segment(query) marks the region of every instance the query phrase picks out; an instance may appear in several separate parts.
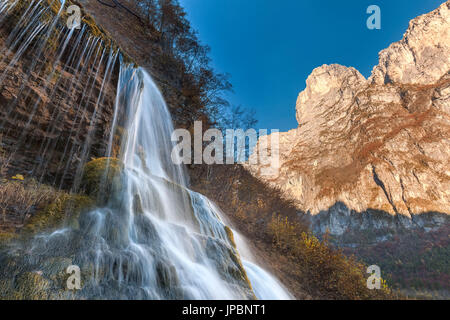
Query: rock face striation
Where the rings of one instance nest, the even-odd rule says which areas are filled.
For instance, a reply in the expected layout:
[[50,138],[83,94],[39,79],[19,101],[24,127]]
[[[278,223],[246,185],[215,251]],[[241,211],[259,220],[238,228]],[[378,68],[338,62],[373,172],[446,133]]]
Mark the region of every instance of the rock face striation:
[[[315,231],[323,232],[328,228],[332,234],[342,235],[350,228],[360,229],[431,228],[447,223],[450,209],[450,0],[433,11],[412,20],[402,40],[391,45],[380,53],[378,66],[374,67],[372,74],[367,80],[355,69],[337,65],[324,65],[315,69],[306,81],[306,89],[299,94],[296,106],[296,117],[300,127],[279,135],[280,168],[271,175],[261,175],[262,165],[247,165],[248,170],[255,176],[281,190],[286,198],[293,200],[301,211],[311,214]],[[260,146],[264,146],[272,136],[261,137],[252,156],[256,157]]]
[[[45,8],[45,2],[21,2],[8,13],[1,16],[0,31],[0,50],[2,54],[0,61],[0,174],[11,176],[19,173],[56,186],[65,187],[71,186],[78,169],[92,157],[102,156],[106,153],[108,140],[113,116],[117,78],[113,72],[112,58],[105,49],[102,53],[99,39],[89,39],[90,33],[83,28],[79,33],[66,34],[63,30],[63,18],[58,20],[53,10],[48,15],[40,14]],[[45,21],[46,18],[52,23],[46,22],[50,29],[40,29],[39,24],[31,21]],[[28,11],[34,13],[25,15]]]

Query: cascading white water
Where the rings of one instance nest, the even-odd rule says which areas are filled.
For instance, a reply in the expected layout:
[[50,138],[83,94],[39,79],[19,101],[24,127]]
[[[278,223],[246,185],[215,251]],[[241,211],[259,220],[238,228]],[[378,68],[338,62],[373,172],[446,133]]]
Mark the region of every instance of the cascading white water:
[[237,232],[233,230],[236,244],[242,258],[243,264],[253,288],[254,292],[258,299],[265,300],[290,300],[294,298],[283,285],[272,275],[267,271],[260,267],[251,251],[248,247],[243,237]]
[[7,0],[0,0],[0,24],[3,20],[5,12],[6,13],[17,4],[18,0],[11,1]]
[[[257,259],[247,244],[246,240],[240,233],[235,230],[232,230],[236,247],[242,259],[242,262],[252,286],[254,292],[257,298],[263,300],[290,300],[294,298],[288,291],[275,277],[258,265]],[[224,223],[228,225],[231,225],[229,221],[225,218],[223,213],[217,205],[209,201],[209,206]]]
[[[4,277],[37,270],[50,280],[70,264],[79,265],[85,278],[82,289],[73,293],[65,291],[59,284],[48,290],[50,298],[177,299],[289,299],[290,295],[270,274],[259,267],[245,255],[241,258],[238,251],[243,247],[242,240],[236,246],[231,236],[231,230],[225,224],[220,209],[204,196],[189,189],[184,168],[173,163],[171,155],[173,144],[171,137],[173,130],[171,116],[160,92],[148,73],[143,69],[121,64],[113,122],[107,153],[111,171],[114,137],[120,126],[122,139],[117,161],[122,167],[112,186],[107,183],[108,170],[100,191],[101,207],[81,214],[78,221],[52,233],[39,235],[10,252],[0,252],[0,274]],[[69,108],[74,110],[75,117],[69,132],[57,171],[63,171],[61,186],[75,155],[81,149],[73,190],[77,191],[92,141],[97,115],[103,106],[103,89],[114,69],[117,53],[102,45],[100,39],[88,36],[84,26],[80,32],[63,28],[57,37],[59,45],[50,73],[44,75],[43,65],[34,60],[20,87],[18,96],[27,97],[31,91],[25,87],[32,73],[43,74],[43,87],[49,91],[48,97],[52,99],[62,81],[58,78],[53,86],[51,82],[64,52],[69,55],[60,70],[73,70],[74,76],[66,85],[68,93],[58,106],[67,101],[68,108],[55,108],[50,117],[52,121],[46,129],[46,134],[53,136],[58,132],[55,124],[65,117]],[[2,62],[8,61],[6,68],[0,75],[0,85],[26,51],[31,50],[45,62],[46,45],[57,26],[65,1],[61,1],[61,6],[56,15],[45,21],[41,18],[49,9],[39,0],[32,0],[7,38],[6,47],[2,49]],[[87,138],[81,144],[69,143],[71,138],[78,140],[82,128],[80,119],[85,119],[88,102],[94,91],[95,80],[101,71],[100,66],[106,61],[103,79],[89,124]],[[42,177],[54,152],[58,140],[43,140],[38,151],[41,159],[32,171]],[[14,148],[19,148],[28,132],[28,126],[37,111],[39,100],[33,103],[24,129]],[[18,2],[0,0],[0,18]],[[79,101],[71,100],[72,88],[83,85]],[[6,117],[17,106],[16,98],[7,106]],[[11,259],[21,259],[13,264],[6,262]],[[1,121],[0,128],[4,127],[5,121]],[[13,265],[22,265],[19,270]],[[34,41],[38,35],[41,41]]]
[[[129,67],[121,70],[118,91],[117,108],[124,108],[126,112],[125,118],[126,138],[122,146],[122,160],[124,167],[122,178],[123,186],[120,192],[111,198],[107,207],[92,212],[96,233],[99,237],[95,241],[96,270],[103,270],[114,261],[113,265],[120,270],[132,266],[139,279],[139,286],[144,289],[143,298],[228,299],[244,299],[253,297],[247,281],[244,266],[254,287],[253,291],[257,298],[268,299],[290,299],[289,294],[266,272],[251,262],[242,263],[221,219],[219,210],[205,197],[188,189],[183,168],[173,164],[171,157],[172,143],[170,139],[173,128],[171,118],[162,96],[152,79],[143,69],[134,69]],[[118,243],[111,243],[110,232],[112,228],[120,228],[122,247],[117,250],[110,249]],[[120,278],[120,283],[125,283],[130,279]],[[164,280],[161,284],[161,275]]]

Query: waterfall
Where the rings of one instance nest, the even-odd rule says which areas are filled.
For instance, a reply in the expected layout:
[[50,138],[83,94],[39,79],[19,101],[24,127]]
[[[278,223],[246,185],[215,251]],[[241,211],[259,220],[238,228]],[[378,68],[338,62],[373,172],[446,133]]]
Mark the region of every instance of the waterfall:
[[[241,299],[254,298],[253,293],[257,298],[288,299],[288,295],[273,277],[253,263],[241,260],[235,244],[223,222],[220,211],[204,196],[188,189],[186,176],[183,167],[173,164],[171,157],[172,143],[170,139],[173,128],[170,114],[162,96],[149,74],[141,68],[136,69],[130,66],[121,68],[116,107],[124,109],[126,137],[122,144],[121,161],[124,165],[121,190],[109,199],[107,207],[93,211],[91,224],[96,236],[93,254],[96,262],[96,270],[107,270],[113,275],[113,267],[119,270],[133,270],[141,288],[140,297],[155,299]],[[130,275],[120,275],[116,278],[125,287],[130,284]],[[118,233],[120,237],[111,237],[111,232]]]
[[[45,277],[45,284],[32,289],[37,291],[35,296],[50,299],[288,299],[290,295],[269,272],[263,270],[249,254],[240,255],[241,250],[247,252],[242,238],[235,242],[232,230],[218,207],[206,197],[189,189],[188,180],[184,167],[173,163],[171,153],[174,145],[171,139],[173,128],[171,116],[161,93],[149,74],[143,69],[124,63],[121,58],[112,124],[104,159],[106,166],[94,208],[73,217],[70,209],[63,228],[49,233],[42,233],[14,244],[5,251],[0,251],[0,280],[9,279],[0,283],[0,297],[21,286],[14,282],[38,275]],[[78,159],[71,192],[78,192],[94,139],[97,121],[103,110],[104,88],[110,81],[120,54],[103,43],[101,39],[89,35],[85,27],[78,31],[57,26],[65,1],[61,1],[60,11],[46,19],[42,18],[50,10],[39,1],[32,0],[18,19],[18,23],[9,33],[0,63],[6,66],[0,74],[0,87],[25,53],[31,50],[35,57],[23,78],[16,95],[4,110],[0,130],[13,130],[14,118],[9,118],[21,99],[28,99],[33,91],[27,85],[35,75],[40,75],[39,85],[48,93],[49,101],[54,99],[63,87],[68,94],[59,98],[49,117],[44,139],[39,144],[39,159],[30,172],[42,181],[58,143],[63,145],[56,172],[63,171],[61,178],[54,177],[54,185],[62,187],[65,177],[73,170],[72,159]],[[30,125],[43,102],[40,96],[32,104],[12,153],[25,147]],[[74,265],[80,267],[83,287],[75,291],[66,290],[61,275],[67,267]],[[0,0],[0,20],[18,2]],[[56,56],[51,60],[46,58],[49,38],[56,39]],[[58,125],[71,114],[68,128],[62,128]],[[74,76],[67,81],[57,74],[69,72]],[[51,62],[49,74],[40,61]],[[117,134],[121,137],[118,149],[114,138]],[[84,141],[79,141],[84,130]]]

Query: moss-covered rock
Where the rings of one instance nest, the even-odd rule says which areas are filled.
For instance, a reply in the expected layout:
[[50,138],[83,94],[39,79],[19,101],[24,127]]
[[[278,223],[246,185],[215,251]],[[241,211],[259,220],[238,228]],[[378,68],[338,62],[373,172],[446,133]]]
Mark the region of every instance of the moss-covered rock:
[[236,245],[233,232],[232,232],[231,228],[227,227],[229,226],[224,226],[225,231],[230,242],[235,249],[236,247]]
[[87,163],[84,169],[81,186],[88,195],[94,198],[99,198],[99,196],[108,195],[120,188],[120,174],[123,168],[123,166],[117,158],[108,158],[98,158]]
[[228,280],[229,284],[233,284],[236,285],[237,290],[243,290],[249,299],[256,299],[253,289],[239,254],[236,249],[220,240],[210,237],[203,237],[206,252],[208,256],[213,258],[212,261],[214,263],[217,270],[222,276]]
[[229,271],[232,276],[236,279],[240,279],[242,281],[247,285],[251,292],[252,298],[256,299],[256,295],[254,294],[252,285],[249,279],[246,271],[244,267],[241,259],[239,253],[235,250],[231,250],[229,254],[230,254],[231,259],[234,263],[237,268],[229,268]]
[[229,240],[231,244],[235,250],[231,251],[230,255],[237,266],[239,271],[240,272],[230,272],[236,277],[241,277],[243,281],[247,284],[252,291],[254,291],[253,290],[252,286],[245,269],[243,266],[242,261],[239,254],[236,250],[237,250],[236,241],[235,243],[234,235],[232,231],[228,226],[224,226],[225,231]]
[[94,201],[87,196],[75,194],[63,194],[57,198],[54,202],[49,205],[44,209],[38,212],[28,221],[23,230],[27,234],[34,234],[41,231],[47,231],[61,226],[65,224],[74,228],[78,228],[78,219],[81,213],[91,209],[94,205]]

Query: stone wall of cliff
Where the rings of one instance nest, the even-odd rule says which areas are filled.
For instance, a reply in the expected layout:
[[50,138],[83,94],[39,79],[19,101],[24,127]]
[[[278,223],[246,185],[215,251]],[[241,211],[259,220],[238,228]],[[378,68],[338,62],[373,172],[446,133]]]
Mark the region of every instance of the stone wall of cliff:
[[[42,6],[30,1],[19,1],[8,13],[3,15],[0,27],[0,48],[2,55],[0,62],[0,142],[2,175],[10,176],[18,174],[62,187],[71,186],[74,177],[86,161],[93,157],[103,156],[106,152],[115,99],[118,64],[111,64],[107,75],[107,64],[112,52],[112,39],[108,40],[92,21],[85,17],[86,26],[81,30],[76,30],[70,35],[64,27],[67,16],[63,15],[57,20],[53,20],[59,10],[50,7],[42,14],[37,14],[47,3],[43,1]],[[38,31],[40,22],[44,27],[33,39],[33,32]]]
[[[328,228],[332,234],[341,235],[347,230],[394,229],[398,227],[413,228],[434,228],[448,222],[450,206],[450,3],[449,0],[433,11],[412,20],[402,40],[381,51],[379,64],[374,68],[371,76],[367,80],[354,68],[337,65],[324,65],[314,70],[306,81],[306,89],[300,93],[296,104],[298,128],[279,134],[280,158],[280,169],[271,176],[262,176],[260,165],[247,165],[248,170],[257,177],[275,187],[280,188],[287,199],[294,200],[299,210],[314,215],[313,224],[316,231],[323,232]],[[268,135],[261,140],[272,138]]]
[[[16,26],[33,1],[20,0],[16,5],[0,22],[0,52],[5,53],[0,59],[0,117],[0,174],[11,176],[19,173],[27,177],[34,177],[46,183],[69,188],[86,160],[106,155],[114,109],[119,63],[119,56],[111,67],[109,81],[104,81],[110,50],[119,48],[125,62],[132,62],[145,68],[151,73],[163,93],[175,121],[179,126],[187,127],[193,122],[192,117],[199,116],[192,104],[199,102],[185,88],[190,85],[187,73],[179,71],[173,57],[163,51],[161,44],[147,25],[121,7],[113,8],[94,0],[69,1],[64,8],[73,3],[81,7],[85,33],[81,38],[79,29],[74,31],[69,42],[65,44],[68,33],[64,26],[69,15],[64,10],[49,39],[44,40],[45,32],[41,32],[28,45],[19,57],[17,49],[21,47],[25,39],[18,39],[17,45],[10,50],[10,46],[17,39],[12,39],[11,35],[19,36],[23,31],[30,35],[36,24]],[[81,55],[90,55],[90,61],[81,61],[77,70],[75,68]],[[90,127],[95,129],[89,139],[91,145],[85,149]],[[58,62],[58,55],[63,45],[67,47]],[[58,11],[58,6],[53,5],[52,16]],[[45,40],[45,45],[38,55],[38,49]],[[53,1],[42,1],[43,5],[48,6]],[[92,120],[96,108],[96,119]],[[75,43],[80,38],[78,48]],[[11,63],[16,56],[17,62]],[[26,19],[21,22],[32,22]]]

